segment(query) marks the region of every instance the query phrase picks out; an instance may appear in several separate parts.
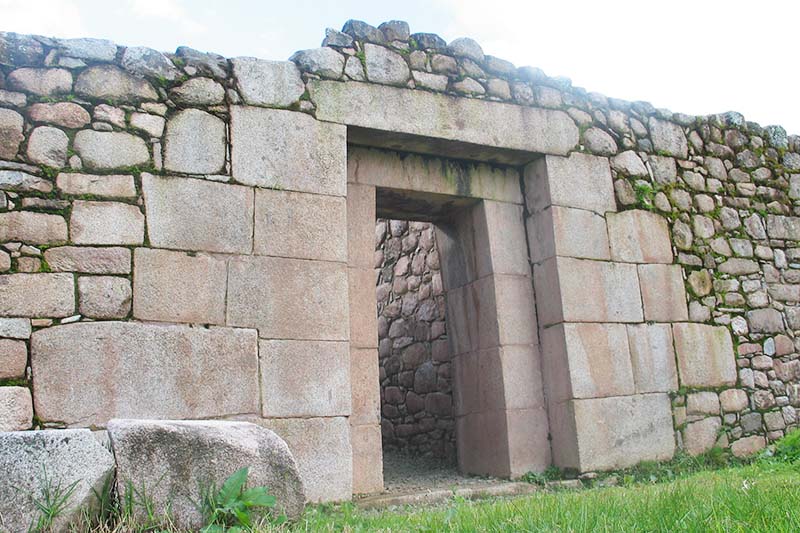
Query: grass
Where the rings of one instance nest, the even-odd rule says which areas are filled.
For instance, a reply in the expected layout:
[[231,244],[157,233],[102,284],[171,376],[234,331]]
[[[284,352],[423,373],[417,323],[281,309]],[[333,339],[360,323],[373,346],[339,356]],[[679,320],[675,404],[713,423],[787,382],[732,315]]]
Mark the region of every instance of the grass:
[[506,531],[677,532],[800,531],[800,465],[794,464],[761,462],[751,465],[692,474],[667,483],[649,484],[634,484],[623,487],[596,488],[573,492],[547,492],[515,499],[474,502],[454,501],[446,506],[374,512],[359,511],[351,505],[329,508],[312,508],[307,511],[302,521],[292,527],[273,531],[344,531],[348,532],[385,531],[406,531],[501,532]]

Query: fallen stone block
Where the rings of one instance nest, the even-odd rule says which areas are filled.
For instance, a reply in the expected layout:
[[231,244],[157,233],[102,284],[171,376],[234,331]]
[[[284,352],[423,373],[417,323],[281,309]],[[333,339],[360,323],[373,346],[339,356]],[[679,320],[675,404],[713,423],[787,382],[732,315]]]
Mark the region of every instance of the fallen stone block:
[[50,490],[67,498],[63,511],[46,531],[61,532],[80,525],[86,511],[91,515],[99,510],[97,495],[110,488],[109,482],[114,470],[114,459],[111,453],[98,442],[88,429],[0,433],[0,528],[11,533],[24,532],[38,525],[41,515],[34,502],[43,498],[42,490]]
[[[231,474],[244,467],[249,467],[247,487],[266,487],[277,500],[275,512],[284,514],[291,519],[298,518],[303,511],[305,496],[297,465],[286,443],[272,431],[247,422],[216,421],[172,421],[115,419],[109,422],[108,431],[117,464],[117,491],[122,499],[130,491],[147,491],[156,515],[168,513],[177,528],[198,528],[204,525],[204,517],[197,505],[201,498],[201,491],[212,486],[219,487]],[[140,521],[145,518],[143,509],[135,508],[133,519]]]

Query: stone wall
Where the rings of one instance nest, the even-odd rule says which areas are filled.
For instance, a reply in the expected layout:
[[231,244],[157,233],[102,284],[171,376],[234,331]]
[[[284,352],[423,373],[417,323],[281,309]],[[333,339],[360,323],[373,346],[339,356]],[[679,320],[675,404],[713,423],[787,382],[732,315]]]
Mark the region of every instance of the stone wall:
[[[392,21],[377,28],[352,20],[340,32],[328,30],[322,47],[298,52],[287,62],[216,56],[181,47],[173,55],[94,39],[57,39],[0,32],[0,429],[65,426],[103,428],[110,417],[246,418],[275,429],[291,444],[312,499],[345,499],[353,492],[381,487],[373,465],[380,461],[377,341],[374,307],[374,230],[376,189],[387,188],[479,201],[475,223],[483,240],[470,259],[477,268],[454,292],[468,319],[478,296],[492,295],[491,349],[450,325],[450,340],[464,357],[453,381],[490,377],[465,363],[479,352],[498,364],[496,396],[480,398],[490,409],[463,415],[460,434],[472,434],[477,461],[488,436],[504,435],[510,474],[545,466],[549,451],[534,462],[518,454],[533,438],[552,436],[554,463],[585,470],[671,456],[676,443],[697,454],[718,443],[741,455],[761,448],[796,425],[800,403],[800,203],[800,139],[777,126],[762,127],[733,112],[699,118],[592,93],[537,70],[489,56],[470,38],[447,43],[434,34],[410,34],[407,24]],[[482,162],[449,166],[402,154],[368,175],[349,155],[347,142]]]
[[377,283],[378,325],[381,389],[382,437],[385,449],[396,449],[415,455],[430,455],[450,460],[455,460],[455,424],[453,408],[452,367],[446,328],[444,294],[434,227],[429,223],[380,219],[376,226],[376,266],[380,269]]

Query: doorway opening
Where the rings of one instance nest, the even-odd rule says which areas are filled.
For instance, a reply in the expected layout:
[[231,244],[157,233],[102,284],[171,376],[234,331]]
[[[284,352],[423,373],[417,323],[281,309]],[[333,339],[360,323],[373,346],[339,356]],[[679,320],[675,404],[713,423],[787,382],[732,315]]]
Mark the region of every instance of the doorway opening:
[[456,428],[453,395],[454,386],[451,353],[447,336],[445,292],[442,279],[440,255],[434,223],[382,218],[376,221],[375,242],[375,265],[378,270],[376,287],[381,411],[381,431],[384,459],[385,484],[392,486],[418,469],[420,474],[432,469],[456,471]]

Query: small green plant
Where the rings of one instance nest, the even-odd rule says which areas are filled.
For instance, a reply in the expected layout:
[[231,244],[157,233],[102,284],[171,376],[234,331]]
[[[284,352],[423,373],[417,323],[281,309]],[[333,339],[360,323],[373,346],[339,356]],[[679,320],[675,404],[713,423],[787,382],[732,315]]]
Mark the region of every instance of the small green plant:
[[542,472],[529,472],[522,476],[521,480],[528,483],[541,486],[545,486],[547,482],[562,479],[563,475],[560,469],[554,465],[550,465]]
[[780,460],[793,463],[800,462],[800,429],[796,429],[777,441],[775,445],[774,457]]
[[217,490],[213,485],[203,492],[202,509],[206,524],[201,533],[221,533],[226,531],[234,533],[248,530],[252,525],[251,510],[258,508],[273,508],[276,503],[276,498],[268,493],[267,487],[256,487],[245,489],[249,469],[245,467],[233,473]]
[[39,496],[29,495],[38,513],[36,523],[31,525],[31,531],[40,532],[50,531],[56,519],[66,511],[69,502],[80,480],[77,480],[64,487],[60,481],[56,483],[48,477],[47,471],[45,466],[42,467],[43,474]]

